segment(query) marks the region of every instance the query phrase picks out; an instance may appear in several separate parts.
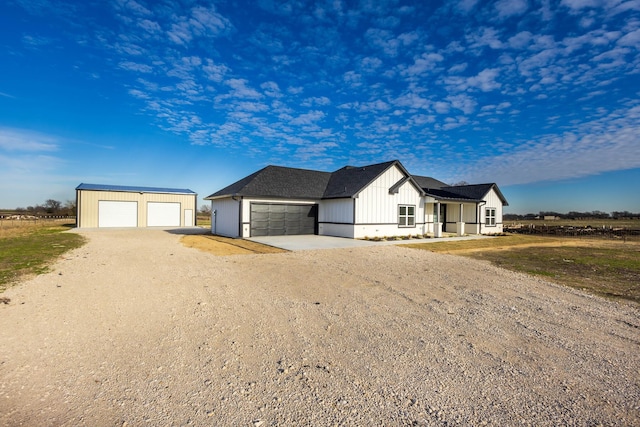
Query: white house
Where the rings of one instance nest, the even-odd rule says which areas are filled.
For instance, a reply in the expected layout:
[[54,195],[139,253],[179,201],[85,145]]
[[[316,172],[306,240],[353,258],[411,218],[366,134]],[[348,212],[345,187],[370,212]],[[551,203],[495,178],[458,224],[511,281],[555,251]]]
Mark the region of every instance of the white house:
[[428,234],[439,238],[443,232],[463,234],[494,234],[502,232],[502,211],[507,202],[496,184],[450,186],[433,178],[410,175],[398,160],[360,167],[346,166],[334,172],[325,172],[274,166],[268,166],[206,197],[211,201],[212,215],[212,233],[230,237],[250,237],[270,235],[314,234],[355,238]]

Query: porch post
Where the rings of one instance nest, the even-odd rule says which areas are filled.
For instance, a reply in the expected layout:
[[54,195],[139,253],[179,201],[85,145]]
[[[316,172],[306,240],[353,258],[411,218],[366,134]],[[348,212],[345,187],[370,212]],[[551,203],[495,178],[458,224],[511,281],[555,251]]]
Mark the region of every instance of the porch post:
[[458,236],[462,236],[465,234],[464,230],[465,226],[465,222],[463,220],[463,205],[464,204],[460,203],[459,208],[459,221],[457,224],[457,234]]
[[436,207],[435,211],[437,214],[437,220],[434,224],[434,238],[438,238],[442,236],[442,229],[440,207],[441,207],[440,202],[436,202]]

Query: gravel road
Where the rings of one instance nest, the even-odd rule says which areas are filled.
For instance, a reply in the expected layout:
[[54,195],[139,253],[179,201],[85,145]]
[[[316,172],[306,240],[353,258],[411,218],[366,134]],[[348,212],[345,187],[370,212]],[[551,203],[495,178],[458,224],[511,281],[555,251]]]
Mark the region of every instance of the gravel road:
[[637,306],[609,301],[469,259],[392,246],[219,257],[180,245],[180,235],[158,230],[97,230],[81,232],[90,239],[87,245],[66,254],[48,273],[28,280],[2,294],[11,302],[0,306],[0,426],[155,426],[212,425],[231,426],[318,425],[500,425],[561,426],[640,425],[640,310]]

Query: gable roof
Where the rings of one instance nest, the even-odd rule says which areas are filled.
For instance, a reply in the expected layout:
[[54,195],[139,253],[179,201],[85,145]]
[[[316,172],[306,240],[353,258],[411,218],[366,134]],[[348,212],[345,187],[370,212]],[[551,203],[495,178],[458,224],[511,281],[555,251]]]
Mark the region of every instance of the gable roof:
[[451,186],[446,186],[439,188],[426,188],[424,189],[427,194],[435,198],[443,200],[468,201],[472,201],[477,202],[482,201],[489,191],[494,189],[501,200],[504,206],[508,206],[506,199],[501,192],[495,183],[488,183],[484,184],[467,185]]
[[354,197],[368,185],[389,169],[394,166],[398,167],[405,176],[405,181],[410,181],[418,191],[422,193],[422,190],[398,160],[391,161],[360,167],[346,166],[332,173],[329,181],[323,196],[324,199]]
[[441,200],[476,202],[481,201],[493,187],[505,206],[506,200],[495,183],[489,184],[450,186],[443,182],[430,177],[410,175],[398,160],[394,160],[386,162],[359,167],[346,166],[334,172],[325,172],[276,166],[268,166],[204,198],[209,200],[221,198],[238,196],[267,197],[297,199],[328,199],[356,197],[364,188],[393,166],[398,167],[404,176],[401,180],[392,186],[388,191],[395,192],[404,183],[409,182],[423,195],[428,195]]
[[298,199],[321,199],[332,173],[302,169],[274,166],[268,166],[208,196],[206,199],[212,199],[233,196],[247,196],[274,197]]
[[439,189],[445,187],[449,187],[449,185],[443,182],[438,180],[431,177],[419,176],[413,176],[413,177],[420,187],[426,191],[428,189]]
[[95,184],[82,183],[76,187],[76,190],[110,191],[123,192],[150,193],[177,194],[196,194],[193,190],[185,189],[165,188],[159,187],[152,187],[130,186],[113,185]]

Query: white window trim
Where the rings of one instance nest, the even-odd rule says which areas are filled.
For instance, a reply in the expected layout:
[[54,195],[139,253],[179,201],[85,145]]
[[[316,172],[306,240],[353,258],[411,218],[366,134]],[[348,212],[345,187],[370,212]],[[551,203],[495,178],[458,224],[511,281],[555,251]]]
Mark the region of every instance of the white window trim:
[[490,227],[496,227],[496,215],[497,209],[493,207],[486,207],[485,210],[485,226]]
[[[416,215],[416,205],[398,205],[398,227],[403,228],[416,228],[416,223],[415,219]],[[412,208],[413,214],[409,215],[409,208]],[[405,213],[404,216],[401,212],[402,208],[405,208]]]

